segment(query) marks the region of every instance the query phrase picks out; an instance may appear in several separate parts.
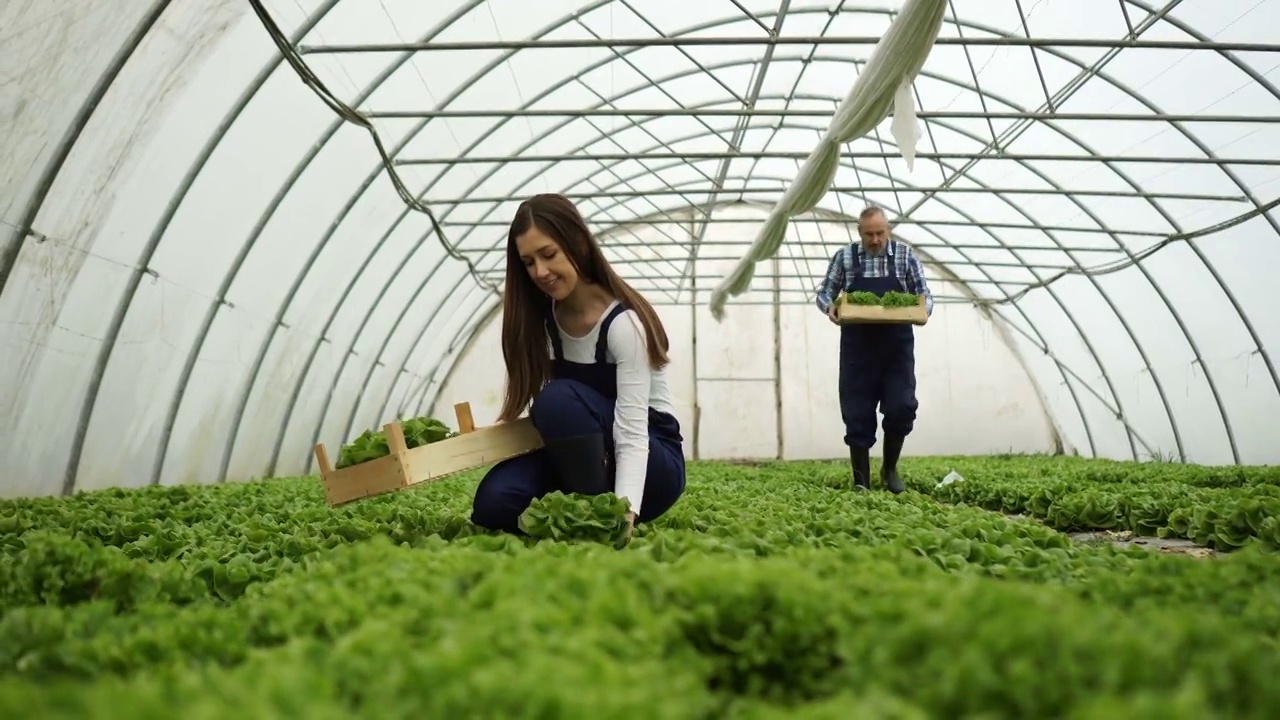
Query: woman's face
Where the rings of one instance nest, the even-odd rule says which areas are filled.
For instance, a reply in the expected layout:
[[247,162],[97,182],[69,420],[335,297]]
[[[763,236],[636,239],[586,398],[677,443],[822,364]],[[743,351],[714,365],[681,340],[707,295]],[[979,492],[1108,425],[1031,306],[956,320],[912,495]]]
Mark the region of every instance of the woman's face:
[[546,294],[557,301],[561,301],[570,295],[578,283],[578,275],[568,256],[554,240],[541,232],[534,226],[517,238],[516,245],[518,253],[534,283]]

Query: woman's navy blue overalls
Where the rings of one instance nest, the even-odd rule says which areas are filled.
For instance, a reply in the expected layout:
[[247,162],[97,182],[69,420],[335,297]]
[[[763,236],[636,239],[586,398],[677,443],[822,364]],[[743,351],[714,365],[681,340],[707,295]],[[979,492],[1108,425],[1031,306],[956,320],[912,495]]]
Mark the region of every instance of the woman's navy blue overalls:
[[[611,325],[626,309],[618,302],[600,323],[593,363],[576,363],[564,358],[561,338],[553,316],[548,318],[547,327],[553,350],[552,378],[533,400],[529,415],[546,445],[545,449],[497,463],[477,486],[471,520],[482,527],[518,532],[518,517],[534,499],[558,489],[569,493],[561,469],[591,460],[592,444],[603,449],[607,464],[604,487],[595,490],[613,492],[614,417],[617,394],[617,366],[607,361],[608,336]],[[648,522],[662,515],[673,506],[685,490],[685,466],[679,422],[671,414],[649,408],[649,452],[647,473],[638,521]]]
[[[868,449],[875,445],[876,438],[876,407],[880,405],[885,435],[904,437],[912,431],[918,407],[914,366],[914,328],[908,324],[850,324],[841,326],[839,385],[841,414],[846,429],[845,442],[851,448]],[[882,297],[888,291],[906,292],[905,286],[898,276],[893,254],[901,249],[892,241],[887,249],[888,276],[873,278],[863,275],[862,250],[856,244],[849,248],[854,253],[853,276],[847,279],[845,292],[866,291]]]

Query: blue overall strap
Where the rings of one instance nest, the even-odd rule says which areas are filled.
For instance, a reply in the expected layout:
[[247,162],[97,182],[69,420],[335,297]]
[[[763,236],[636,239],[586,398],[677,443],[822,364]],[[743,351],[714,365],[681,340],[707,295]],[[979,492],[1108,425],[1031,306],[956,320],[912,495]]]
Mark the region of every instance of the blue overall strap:
[[606,364],[608,344],[608,334],[613,321],[627,309],[619,302],[605,317],[600,326],[595,352],[595,362],[599,364]]
[[554,316],[554,307],[548,316],[545,323],[546,329],[551,341],[554,359],[559,360],[563,360],[563,348],[557,325]]

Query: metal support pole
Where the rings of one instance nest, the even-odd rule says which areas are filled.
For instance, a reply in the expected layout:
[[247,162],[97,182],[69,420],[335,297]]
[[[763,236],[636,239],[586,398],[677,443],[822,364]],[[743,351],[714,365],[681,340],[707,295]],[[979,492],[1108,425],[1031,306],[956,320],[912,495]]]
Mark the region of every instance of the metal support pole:
[[[806,160],[811,153],[796,151],[726,151],[690,152],[664,152],[628,153],[526,154],[515,156],[494,156],[470,155],[396,159],[393,164],[398,166],[524,163],[561,163],[577,161],[648,161],[677,160],[685,162],[731,158],[760,159]],[[915,154],[916,161],[937,160],[1036,162],[1142,163],[1146,164],[1275,166],[1276,160],[1264,157],[1237,158],[1155,156],[1113,156],[1084,154],[1000,154],[965,152],[924,152]],[[844,159],[890,159],[902,157],[898,151],[842,151],[839,156]]]
[[[834,112],[829,109],[795,108],[586,108],[538,109],[406,110],[372,110],[361,112],[368,119],[440,119],[550,117],[739,117],[813,117],[829,119]],[[1245,115],[1142,113],[999,111],[986,112],[968,111],[921,111],[916,113],[917,118],[924,120],[988,119],[993,120],[1029,120],[1063,122],[1082,121],[1141,122],[1247,123],[1280,124],[1280,115]]]
[[780,262],[777,254],[772,258],[773,274],[773,303],[772,308],[773,330],[773,377],[776,425],[776,459],[780,460],[784,459],[783,399],[781,381],[782,377],[781,360],[781,293]]
[[[614,48],[824,45],[828,46],[853,45],[878,45],[883,36],[804,36],[772,37],[758,36],[676,36],[632,38],[565,38],[526,40],[437,41],[423,43],[410,42],[297,45],[300,54],[336,54],[445,51]],[[938,46],[975,46],[1187,50],[1202,50],[1220,52],[1275,52],[1280,49],[1280,43],[1264,43],[1137,39],[1075,38],[1035,38],[1004,36],[974,36],[964,37],[938,36],[934,44]]]
[[[698,336],[698,312],[699,304],[695,302],[698,293],[696,272],[698,248],[694,247],[691,251],[691,259],[690,266],[692,270],[690,283],[691,300],[688,304],[691,326],[691,337],[690,341],[691,351],[692,397],[693,415],[691,433],[691,451],[692,459],[696,460],[700,458],[700,427],[701,409],[699,395]],[[691,213],[688,220],[688,230],[691,241],[696,235],[695,216]]]

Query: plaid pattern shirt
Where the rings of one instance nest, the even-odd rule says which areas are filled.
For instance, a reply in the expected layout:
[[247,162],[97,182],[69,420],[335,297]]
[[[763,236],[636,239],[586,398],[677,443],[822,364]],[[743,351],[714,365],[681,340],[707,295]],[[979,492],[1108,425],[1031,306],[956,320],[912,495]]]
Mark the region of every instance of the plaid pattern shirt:
[[927,314],[931,316],[934,305],[934,301],[924,276],[923,268],[916,254],[907,246],[891,240],[886,251],[878,256],[868,256],[862,253],[860,243],[855,243],[844,246],[833,255],[823,281],[818,288],[816,305],[825,314],[829,311],[833,298],[838,292],[845,292],[854,278],[854,262],[861,262],[863,277],[884,277],[889,275],[888,262],[892,258],[897,276],[904,284],[906,291],[925,297]]

